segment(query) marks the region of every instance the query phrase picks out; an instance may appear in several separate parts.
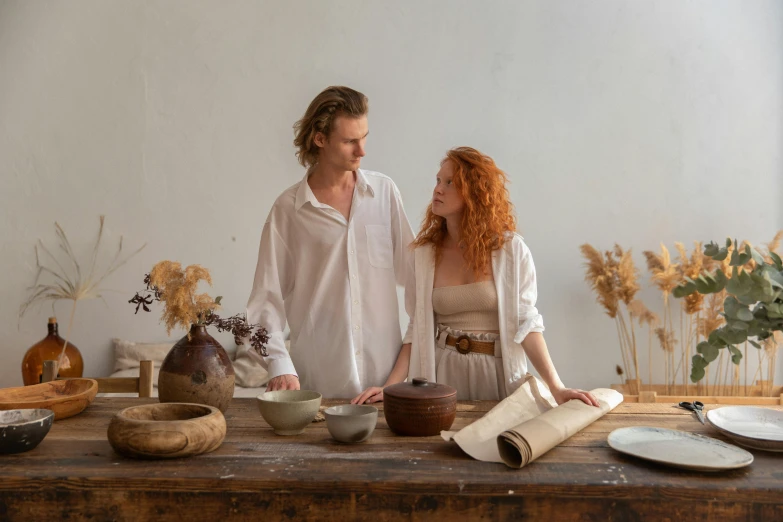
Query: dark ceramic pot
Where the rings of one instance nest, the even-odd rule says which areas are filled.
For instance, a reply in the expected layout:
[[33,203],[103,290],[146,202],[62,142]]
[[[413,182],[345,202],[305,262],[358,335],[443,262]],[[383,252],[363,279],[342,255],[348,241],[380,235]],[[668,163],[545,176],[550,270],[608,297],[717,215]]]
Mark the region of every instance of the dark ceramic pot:
[[47,409],[15,409],[17,410],[0,411],[0,454],[10,454],[28,451],[36,447],[48,433],[54,420],[54,412]]
[[439,435],[442,430],[448,430],[454,421],[456,413],[456,389],[443,384],[431,383],[426,378],[413,378],[410,383],[403,382],[384,388],[384,414],[388,425],[391,430],[399,435],[414,436],[430,436]]
[[225,350],[214,338],[209,335],[204,325],[192,325],[189,336],[187,335],[174,345],[162,363],[159,374],[158,389],[160,402],[177,402],[203,404],[216,407],[222,412],[226,411],[233,397],[235,380],[235,375],[232,364]]

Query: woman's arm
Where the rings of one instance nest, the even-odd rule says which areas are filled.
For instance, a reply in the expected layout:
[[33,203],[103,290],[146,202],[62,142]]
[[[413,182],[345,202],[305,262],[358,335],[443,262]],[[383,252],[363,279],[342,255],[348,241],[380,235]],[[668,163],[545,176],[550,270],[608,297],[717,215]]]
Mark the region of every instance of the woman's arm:
[[600,406],[597,400],[590,392],[582,390],[566,388],[560,378],[551,359],[543,334],[539,332],[530,332],[521,343],[532,364],[549,388],[558,404],[562,404],[572,399],[579,399],[589,405]]
[[390,374],[385,383],[382,387],[371,387],[362,392],[360,395],[351,400],[351,404],[359,404],[379,402],[383,400],[383,389],[387,386],[401,382],[407,377],[409,366],[411,350],[411,344],[407,343],[402,346],[394,366]]

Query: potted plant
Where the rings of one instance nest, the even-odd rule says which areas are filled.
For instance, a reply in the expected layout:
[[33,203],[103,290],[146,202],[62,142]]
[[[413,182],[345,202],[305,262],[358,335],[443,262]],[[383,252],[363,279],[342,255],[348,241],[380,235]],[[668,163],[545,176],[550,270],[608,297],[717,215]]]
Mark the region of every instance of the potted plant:
[[227,409],[233,396],[235,376],[232,364],[225,350],[207,331],[207,326],[214,326],[219,332],[231,331],[237,344],[243,344],[246,340],[260,354],[266,357],[267,330],[261,326],[248,324],[244,314],[239,314],[223,319],[214,312],[220,307],[221,297],[212,298],[206,293],[197,293],[199,282],[206,281],[211,287],[212,281],[209,271],[199,265],[190,265],[183,270],[180,262],[162,261],[154,266],[144,279],[146,290],[135,294],[128,302],[136,305],[136,314],[141,309],[147,312],[151,311],[149,305],[156,301],[163,303],[162,321],[166,324],[168,334],[178,326],[189,332],[174,345],[165,358],[160,368],[158,383],[159,402],[181,402],[207,404],[219,408],[223,413]]

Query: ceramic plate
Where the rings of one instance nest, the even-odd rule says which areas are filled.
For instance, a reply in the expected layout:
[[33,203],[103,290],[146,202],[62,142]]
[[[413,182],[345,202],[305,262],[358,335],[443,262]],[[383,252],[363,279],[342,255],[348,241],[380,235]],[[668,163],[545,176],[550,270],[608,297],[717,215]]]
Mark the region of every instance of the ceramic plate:
[[719,431],[740,444],[756,449],[771,451],[783,451],[783,411],[760,407],[738,406],[730,406],[715,409],[708,411],[706,417],[709,423]]
[[719,440],[687,432],[662,428],[641,426],[616,429],[608,435],[608,443],[614,449],[623,453],[670,466],[686,469],[704,471],[717,471],[745,467],[753,462],[753,455],[743,449],[723,442]]

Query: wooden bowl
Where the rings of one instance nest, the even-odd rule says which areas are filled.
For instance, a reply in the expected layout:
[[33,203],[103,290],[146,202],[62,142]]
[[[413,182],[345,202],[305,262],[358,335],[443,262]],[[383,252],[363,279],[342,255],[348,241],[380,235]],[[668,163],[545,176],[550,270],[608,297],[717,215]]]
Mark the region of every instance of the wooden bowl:
[[226,435],[226,424],[224,416],[217,408],[206,405],[186,403],[159,403],[132,407],[122,410],[112,418],[107,433],[110,444],[119,453],[128,457],[148,459],[161,459],[187,457],[213,451],[220,446]]
[[94,399],[98,391],[97,381],[92,379],[75,378],[65,380],[55,381],[34,385],[0,389],[0,410],[25,409],[48,409],[54,412],[54,420],[61,420],[75,415],[83,411]]
[[16,410],[0,411],[0,454],[8,454],[25,452],[35,448],[44,438],[51,428],[54,418],[54,414],[51,410],[43,409],[20,409]]

